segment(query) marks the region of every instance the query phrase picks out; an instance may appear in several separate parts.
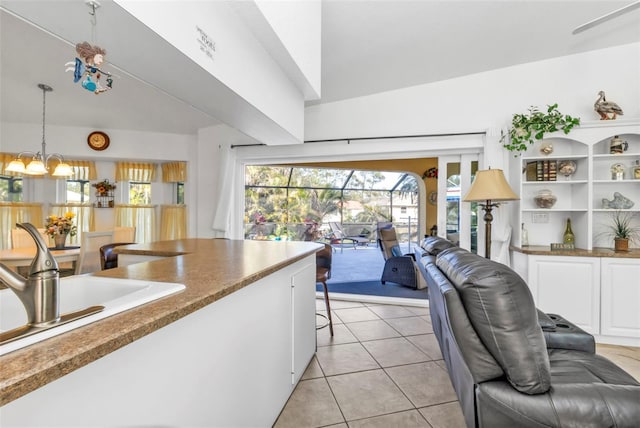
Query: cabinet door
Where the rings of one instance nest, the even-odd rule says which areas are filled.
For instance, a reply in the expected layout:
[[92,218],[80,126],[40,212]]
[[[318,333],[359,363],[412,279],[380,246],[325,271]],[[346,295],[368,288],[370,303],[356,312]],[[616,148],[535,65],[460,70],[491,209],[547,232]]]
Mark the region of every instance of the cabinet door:
[[308,258],[309,262],[304,268],[294,273],[291,277],[291,306],[292,322],[291,326],[292,346],[292,363],[291,372],[292,376],[291,381],[293,386],[298,382],[316,350],[315,309],[315,297],[316,293],[315,280],[316,267],[315,262],[315,255]]
[[538,308],[547,313],[553,313],[561,315],[590,333],[599,334],[600,292],[600,259],[588,257],[546,256],[530,256],[529,267],[529,285]]
[[606,335],[634,337],[640,337],[640,259],[626,258],[602,258],[602,311],[601,334]]

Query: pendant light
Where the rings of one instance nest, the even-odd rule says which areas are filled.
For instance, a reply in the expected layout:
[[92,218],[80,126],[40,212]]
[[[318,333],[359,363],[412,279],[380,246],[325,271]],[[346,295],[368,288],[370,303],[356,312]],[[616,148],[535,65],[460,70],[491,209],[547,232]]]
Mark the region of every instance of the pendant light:
[[[44,175],[48,173],[50,168],[49,161],[53,158],[57,158],[58,163],[51,175],[57,177],[68,177],[73,175],[73,170],[64,160],[63,156],[57,153],[46,154],[45,129],[46,93],[54,90],[51,87],[42,83],[37,85],[43,92],[42,134],[41,151],[36,152],[26,151],[20,152],[17,156],[6,168],[7,171],[31,175]],[[32,158],[26,165],[21,157]]]

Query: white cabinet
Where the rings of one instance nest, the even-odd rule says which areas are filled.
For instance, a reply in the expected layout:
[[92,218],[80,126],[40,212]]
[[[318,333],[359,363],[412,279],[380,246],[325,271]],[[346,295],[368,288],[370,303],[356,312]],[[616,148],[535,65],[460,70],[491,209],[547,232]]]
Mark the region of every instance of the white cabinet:
[[[552,243],[561,243],[567,219],[571,219],[576,247],[589,250],[596,247],[613,247],[613,240],[603,234],[609,216],[615,209],[603,208],[603,199],[613,200],[615,191],[634,202],[633,208],[625,210],[640,213],[640,179],[634,179],[633,167],[636,160],[640,160],[640,121],[615,120],[584,123],[566,135],[560,132],[547,135],[545,139],[534,144],[520,157],[514,157],[510,169],[512,186],[519,191],[521,199],[516,204],[518,212],[517,223],[512,224],[514,232],[513,244],[519,247],[521,226],[523,222],[529,233],[529,245],[548,246]],[[527,173],[527,167],[534,168],[538,165],[559,164],[564,161],[573,161],[577,167],[574,173],[566,178],[557,170],[555,181],[541,181]],[[558,199],[551,208],[539,208],[533,198],[542,190],[550,190]],[[628,143],[628,149],[621,154],[610,154],[610,142],[617,135]],[[625,173],[623,180],[613,180],[610,167],[615,164],[621,164]],[[547,155],[541,153],[541,147],[549,144],[553,145],[553,151]]]
[[514,250],[512,254],[513,268],[528,284],[537,307],[547,313],[559,314],[595,336],[597,342],[634,346],[640,346],[640,257],[604,257],[593,251],[594,256],[556,256],[533,250]]
[[601,268],[601,333],[604,335],[623,336],[640,338],[640,259],[612,258],[603,258]]
[[593,257],[537,256],[529,256],[528,282],[537,307],[546,313],[552,313],[559,314],[590,333],[597,335],[600,331],[599,323],[600,303],[600,259]]
[[0,410],[1,426],[65,427],[98,424],[102,426],[170,426],[263,427],[272,426],[315,353],[315,255],[310,255],[230,294],[176,321],[44,386],[3,406]]

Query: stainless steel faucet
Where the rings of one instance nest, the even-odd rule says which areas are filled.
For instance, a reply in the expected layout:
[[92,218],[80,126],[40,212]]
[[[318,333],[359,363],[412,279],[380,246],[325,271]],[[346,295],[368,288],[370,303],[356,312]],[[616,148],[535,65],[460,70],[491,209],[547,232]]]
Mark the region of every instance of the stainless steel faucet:
[[49,250],[44,240],[36,228],[31,223],[16,223],[17,226],[27,231],[34,240],[37,246],[37,253],[30,266],[28,278],[23,277],[0,262],[0,281],[5,284],[16,294],[23,304],[27,313],[27,325],[35,327],[44,327],[56,323],[60,320],[59,307],[59,268],[56,260]]

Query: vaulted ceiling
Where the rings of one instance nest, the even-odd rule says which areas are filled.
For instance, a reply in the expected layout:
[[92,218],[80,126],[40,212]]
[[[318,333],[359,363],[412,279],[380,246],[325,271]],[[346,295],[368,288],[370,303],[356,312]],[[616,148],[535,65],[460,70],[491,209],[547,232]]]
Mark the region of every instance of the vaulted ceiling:
[[[308,104],[324,103],[437,81],[524,63],[640,41],[640,9],[636,10],[577,35],[570,34],[575,27],[630,3],[630,1],[555,1],[535,0],[513,1],[402,1],[398,0],[360,1],[333,0],[322,3],[322,98]],[[36,85],[41,82],[54,86],[54,92],[47,96],[47,123],[101,129],[117,128],[146,131],[195,134],[199,128],[219,123],[216,118],[145,82],[145,76],[126,75],[126,64],[117,64],[124,69],[123,77],[116,81],[116,88],[109,94],[88,97],[73,84],[70,74],[64,72],[64,64],[75,56],[72,42],[60,38],[0,9],[0,121],[40,123],[42,94]],[[135,40],[135,34],[122,34],[128,40]],[[79,8],[85,8],[82,1],[77,1]],[[61,5],[70,3],[60,0]]]

